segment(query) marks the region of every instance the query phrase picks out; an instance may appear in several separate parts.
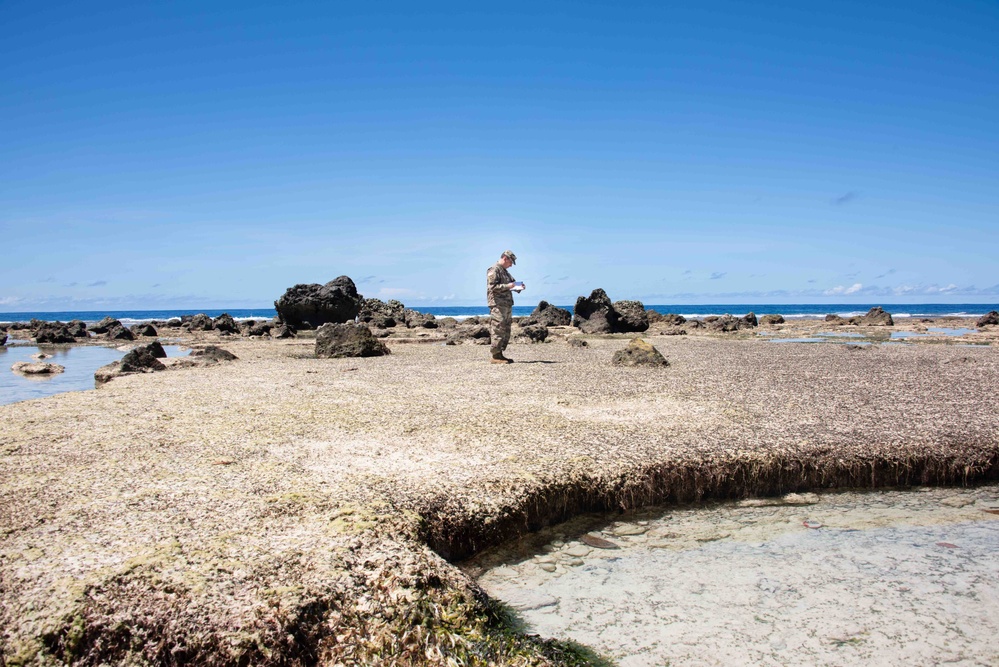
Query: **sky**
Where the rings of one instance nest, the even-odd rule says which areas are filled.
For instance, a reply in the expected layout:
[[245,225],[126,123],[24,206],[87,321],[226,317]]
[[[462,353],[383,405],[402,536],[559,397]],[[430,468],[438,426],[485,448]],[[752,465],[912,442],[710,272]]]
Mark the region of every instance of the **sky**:
[[568,304],[600,287],[613,299],[637,299],[649,304],[774,303],[999,303],[999,4],[994,1],[865,2],[501,2],[77,2],[0,0],[0,311],[268,307],[292,285],[350,276],[365,297],[402,300],[407,306],[479,305],[485,302],[485,271],[508,248],[519,256],[513,275],[528,286],[517,302]]

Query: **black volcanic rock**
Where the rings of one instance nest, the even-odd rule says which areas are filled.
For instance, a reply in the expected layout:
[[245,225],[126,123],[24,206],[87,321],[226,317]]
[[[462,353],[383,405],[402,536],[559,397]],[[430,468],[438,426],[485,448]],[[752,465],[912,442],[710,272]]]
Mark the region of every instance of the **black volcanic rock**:
[[227,313],[223,313],[213,319],[213,326],[215,330],[222,332],[230,333],[234,334],[240,331],[239,327],[233,318]]
[[89,336],[85,322],[77,319],[71,321],[66,325],[69,332],[74,338],[88,338]]
[[106,334],[113,326],[121,326],[121,322],[114,318],[108,316],[89,327],[89,331],[90,331],[96,334]]
[[569,326],[572,321],[572,315],[568,310],[560,308],[550,304],[546,301],[542,300],[530,315],[526,319],[522,324],[527,325],[539,324],[547,326]]
[[572,324],[585,333],[613,333],[616,322],[616,313],[613,308],[613,304],[603,289],[598,288],[592,291],[589,297],[579,297],[575,304]]
[[858,324],[866,326],[895,326],[891,314],[886,312],[879,306],[875,306],[870,309],[867,314],[860,317]]
[[137,336],[154,337],[159,334],[153,325],[149,323],[138,323],[130,327],[130,331]]
[[60,322],[43,323],[34,332],[34,337],[37,344],[56,344],[73,343],[75,340],[67,325]]
[[214,322],[207,314],[199,313],[190,318],[186,323],[190,331],[210,331],[214,329]]
[[999,325],[999,311],[993,310],[979,318],[976,323],[976,327],[982,327],[992,325]]
[[136,336],[132,331],[119,324],[119,325],[112,327],[107,333],[107,337],[112,340],[125,340],[130,341],[135,340]]
[[202,348],[193,349],[190,353],[190,357],[196,358],[200,361],[216,363],[218,362],[238,360],[237,356],[225,349],[213,345],[209,345]]
[[613,310],[616,314],[616,323],[614,327],[615,332],[620,333],[643,332],[649,328],[649,319],[644,306],[641,301],[627,300],[622,300],[612,303]]
[[376,298],[363,299],[362,305],[357,317],[358,321],[376,328],[390,328],[405,323],[405,306],[399,300],[391,300],[384,302]]
[[279,320],[298,328],[315,328],[328,323],[343,323],[353,321],[360,312],[363,299],[358,293],[354,282],[347,276],[341,276],[323,285],[315,284],[299,284],[289,288],[275,304]]
[[350,323],[328,323],[321,326],[317,331],[316,335],[315,352],[317,357],[326,358],[368,357],[386,355],[390,353],[389,349],[384,343],[373,336],[367,325]]
[[542,324],[530,324],[521,327],[517,337],[533,343],[543,343],[547,338],[549,333],[547,325]]

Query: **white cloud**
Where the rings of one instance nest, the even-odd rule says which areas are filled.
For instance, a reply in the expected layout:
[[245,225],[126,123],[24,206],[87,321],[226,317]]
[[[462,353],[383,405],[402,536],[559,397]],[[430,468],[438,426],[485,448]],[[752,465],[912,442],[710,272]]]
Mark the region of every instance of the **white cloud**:
[[823,294],[829,296],[854,294],[860,292],[863,288],[863,283],[856,283],[848,287],[840,286],[823,291]]

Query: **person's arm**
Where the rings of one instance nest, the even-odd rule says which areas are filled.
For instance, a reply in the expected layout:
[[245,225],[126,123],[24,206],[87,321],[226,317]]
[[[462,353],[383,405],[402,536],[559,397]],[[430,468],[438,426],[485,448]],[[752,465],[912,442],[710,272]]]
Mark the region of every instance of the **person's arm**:
[[[495,294],[501,294],[506,291],[510,291],[514,287],[514,282],[504,282],[504,277],[495,265],[487,271],[487,282],[491,291]],[[506,277],[510,277],[508,273]]]

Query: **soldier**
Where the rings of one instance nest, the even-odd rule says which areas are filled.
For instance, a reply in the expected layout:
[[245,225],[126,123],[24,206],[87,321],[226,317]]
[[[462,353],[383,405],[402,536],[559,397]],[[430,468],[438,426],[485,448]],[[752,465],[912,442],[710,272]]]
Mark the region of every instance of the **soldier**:
[[512,363],[511,359],[506,358],[503,353],[509,342],[511,331],[513,299],[512,292],[524,290],[524,283],[516,282],[507,270],[516,263],[516,255],[508,250],[503,252],[498,262],[487,270],[487,302],[490,309],[491,363],[500,364]]

